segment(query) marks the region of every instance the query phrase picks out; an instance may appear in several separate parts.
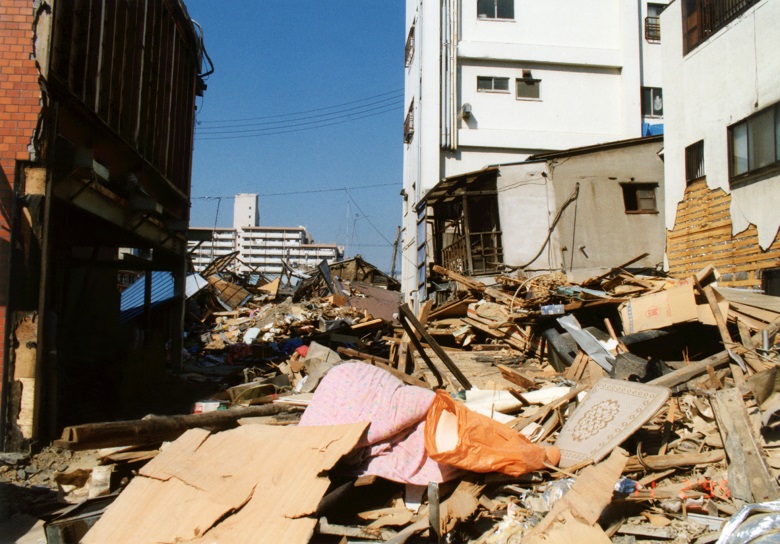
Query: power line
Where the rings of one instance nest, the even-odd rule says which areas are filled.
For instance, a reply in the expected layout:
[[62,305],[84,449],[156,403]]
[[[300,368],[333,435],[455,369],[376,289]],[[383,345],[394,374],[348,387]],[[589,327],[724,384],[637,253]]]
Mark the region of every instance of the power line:
[[[230,127],[229,126],[219,127],[211,127],[209,132],[203,132],[203,129],[196,130],[196,135],[202,135],[209,136],[217,134],[226,134],[251,133],[277,130],[303,126],[314,125],[342,119],[349,120],[362,118],[360,117],[354,117],[373,111],[382,110],[380,113],[394,109],[403,103],[403,99],[389,104],[380,105],[345,115],[325,114],[322,116],[331,116],[330,118],[303,122],[293,121],[261,123],[256,125],[238,125],[238,127],[243,127],[258,126],[262,124],[276,124],[281,126],[275,126],[264,128],[251,128],[244,130],[222,130]],[[304,119],[299,120],[304,121]]]
[[290,133],[318,129],[354,121],[391,112],[397,113],[396,105],[393,108],[371,113],[364,115],[328,123],[320,124],[316,126],[265,132],[253,134],[243,134],[231,136],[220,136],[212,137],[209,135],[205,136],[195,137],[195,141],[208,140],[241,139]]
[[349,105],[397,93],[404,89],[398,89],[384,93],[383,93],[335,105],[289,113],[270,116],[247,118],[230,119],[222,120],[206,120],[199,122],[204,124],[207,123],[234,122],[249,121],[298,115],[308,113],[327,110]]
[[[331,112],[305,116],[299,114],[295,114],[288,119],[273,121],[265,121],[248,123],[244,121],[240,124],[200,127],[196,127],[198,132],[219,130],[229,128],[238,128],[268,125],[281,125],[294,123],[311,119],[334,117],[339,117],[343,114],[349,115],[361,113],[364,111],[370,111],[371,107],[390,102],[396,103],[402,100],[402,95],[396,95],[387,98],[348,108],[341,109]],[[252,119],[260,121],[266,119],[278,118],[282,116],[269,116]],[[228,121],[215,121],[213,122],[223,123]]]
[[[278,196],[284,196],[300,194],[322,193],[329,192],[350,191],[356,189],[364,189],[391,186],[396,186],[396,183],[385,183],[381,184],[376,184],[357,186],[344,187],[325,189],[306,190],[298,191],[281,192],[273,193],[258,194],[259,197]],[[209,196],[191,197],[191,200],[206,200],[233,199],[237,197],[234,195],[232,196]]]

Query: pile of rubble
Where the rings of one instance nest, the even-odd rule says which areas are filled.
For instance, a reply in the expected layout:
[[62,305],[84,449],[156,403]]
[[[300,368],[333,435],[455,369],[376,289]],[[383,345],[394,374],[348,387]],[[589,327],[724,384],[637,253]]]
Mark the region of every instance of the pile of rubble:
[[679,279],[629,273],[630,262],[593,277],[576,279],[559,273],[530,277],[509,275],[483,280],[434,266],[436,296],[416,313],[400,301],[390,279],[360,261],[335,270],[324,265],[290,292],[283,279],[247,287],[217,271],[205,277],[211,286],[198,312],[188,373],[193,377],[214,374],[240,380],[197,405],[196,414],[68,427],[55,445],[66,450],[105,448],[85,485],[112,499],[90,515],[66,513],[48,522],[59,529],[79,523],[84,542],[463,542],[501,544],[536,542],[745,542],[780,528],[780,447],[777,412],[780,407],[777,333],[780,326],[780,302],[777,298],[717,287],[718,272],[709,267],[691,278]]

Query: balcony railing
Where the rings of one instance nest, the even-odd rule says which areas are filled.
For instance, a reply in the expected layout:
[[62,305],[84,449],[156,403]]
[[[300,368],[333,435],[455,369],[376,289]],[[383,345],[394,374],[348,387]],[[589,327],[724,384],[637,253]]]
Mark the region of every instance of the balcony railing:
[[684,52],[686,54],[708,39],[712,35],[725,26],[732,20],[755,4],[759,0],[686,0],[682,5]]
[[645,18],[645,38],[648,42],[655,43],[660,43],[661,35],[660,18],[655,16],[650,16]]

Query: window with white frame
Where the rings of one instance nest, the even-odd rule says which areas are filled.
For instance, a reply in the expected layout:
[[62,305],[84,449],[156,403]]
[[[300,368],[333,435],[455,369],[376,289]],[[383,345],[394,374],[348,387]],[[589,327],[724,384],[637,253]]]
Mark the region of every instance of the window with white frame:
[[661,88],[651,87],[642,87],[641,105],[642,109],[642,115],[648,117],[663,117],[663,97]]
[[732,182],[749,177],[753,174],[780,169],[780,104],[775,104],[729,127],[730,167],[730,178]]
[[514,0],[477,0],[477,14],[479,19],[514,19]]
[[498,92],[509,93],[509,77],[477,76],[477,92]]
[[523,70],[522,73],[523,77],[516,79],[516,99],[541,99],[540,89],[542,80],[534,78],[530,70]]

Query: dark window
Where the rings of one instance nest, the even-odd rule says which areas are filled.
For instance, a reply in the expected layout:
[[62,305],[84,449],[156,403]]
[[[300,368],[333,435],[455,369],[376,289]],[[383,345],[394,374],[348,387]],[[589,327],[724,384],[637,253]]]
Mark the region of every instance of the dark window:
[[657,183],[625,183],[621,184],[626,213],[657,213],[656,193]]
[[410,29],[406,44],[405,59],[405,66],[408,67],[411,65],[414,56],[415,36],[415,26],[413,25]]
[[642,116],[663,117],[663,102],[662,89],[653,87],[642,87]]
[[409,143],[412,141],[414,133],[414,102],[413,100],[409,107],[407,115],[404,122],[404,142]]
[[477,3],[478,18],[483,19],[514,19],[514,0],[478,0]]
[[541,79],[534,79],[530,70],[523,70],[523,77],[516,80],[516,97],[519,99],[540,99],[540,93]]
[[708,39],[729,22],[755,4],[759,0],[682,0],[682,18],[684,49],[686,54]]
[[509,78],[496,77],[478,76],[477,81],[477,91],[482,92],[509,92]]
[[647,15],[645,19],[645,25],[644,29],[645,33],[645,39],[651,43],[660,43],[661,36],[660,34],[661,30],[660,25],[660,14],[663,10],[665,6],[661,4],[647,4]]
[[704,152],[703,141],[702,140],[687,147],[685,151],[686,182],[690,183],[691,182],[705,176]]
[[780,296],[780,268],[772,268],[770,269],[766,269],[762,271],[762,285],[765,295]]
[[730,166],[730,176],[732,181],[748,176],[753,173],[770,169],[780,166],[780,103],[761,111],[734,125],[729,128]]

